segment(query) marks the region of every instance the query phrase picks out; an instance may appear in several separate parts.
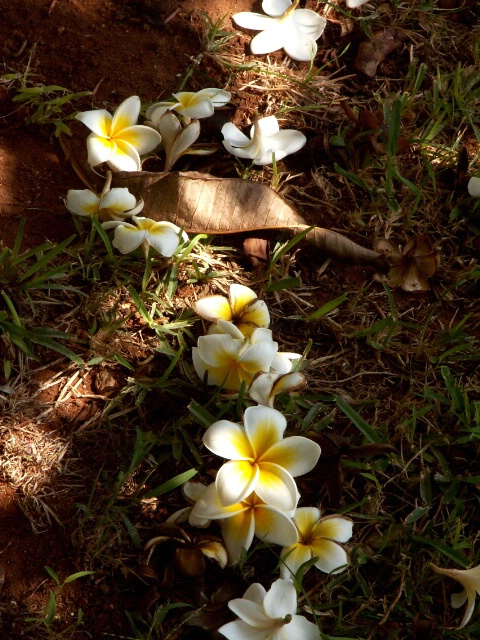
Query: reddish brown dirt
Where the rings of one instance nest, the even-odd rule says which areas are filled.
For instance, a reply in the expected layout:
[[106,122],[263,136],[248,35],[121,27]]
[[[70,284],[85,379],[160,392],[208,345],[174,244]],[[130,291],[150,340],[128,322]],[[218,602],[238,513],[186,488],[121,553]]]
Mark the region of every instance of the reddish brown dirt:
[[[84,99],[83,108],[111,108],[130,95],[139,95],[144,103],[166,97],[178,86],[179,78],[189,66],[191,57],[200,53],[200,11],[206,11],[214,21],[226,14],[251,8],[250,0],[28,0],[22,1],[0,0],[0,75],[29,72],[29,80],[46,85],[59,85],[74,92],[94,90],[94,97]],[[47,240],[60,241],[75,231],[71,215],[64,206],[63,199],[68,189],[83,186],[63,154],[50,126],[25,125],[28,108],[12,101],[4,86],[0,84],[0,245],[11,246],[16,236],[20,219],[26,218],[24,244],[29,248]],[[40,628],[26,625],[25,616],[42,617],[49,591],[54,585],[45,572],[45,565],[52,567],[62,579],[86,567],[78,565],[67,531],[56,525],[39,534],[33,532],[28,520],[16,504],[14,491],[4,482],[0,482],[0,568],[5,572],[5,583],[0,582],[0,636],[5,639],[46,637]],[[125,621],[124,610],[128,605],[123,597],[111,594],[105,583],[98,586],[79,582],[67,586],[58,598],[59,609],[65,620],[74,621],[79,607],[84,609],[86,632],[75,632],[75,639],[132,634]]]

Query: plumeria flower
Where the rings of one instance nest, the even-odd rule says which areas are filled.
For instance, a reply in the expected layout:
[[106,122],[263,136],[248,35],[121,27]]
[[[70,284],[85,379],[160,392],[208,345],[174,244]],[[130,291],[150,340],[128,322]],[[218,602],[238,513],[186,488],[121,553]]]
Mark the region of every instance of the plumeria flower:
[[135,224],[123,221],[115,221],[105,222],[102,226],[106,229],[110,229],[115,228],[115,233],[112,245],[116,248],[123,254],[131,252],[142,246],[147,254],[150,246],[163,256],[167,257],[171,257],[179,245],[181,240],[185,242],[188,238],[185,232],[181,232],[179,227],[167,221],[156,222],[152,219],[134,216],[131,219]]
[[321,518],[319,509],[312,507],[303,507],[296,510],[293,520],[298,530],[298,539],[294,544],[282,550],[283,562],[280,572],[281,577],[290,578],[295,575],[301,565],[313,558],[317,558],[315,565],[319,570],[328,573],[338,573],[344,570],[349,561],[348,555],[338,542],[347,542],[352,536],[353,523],[348,517],[332,515]]
[[221,521],[222,534],[228,554],[230,565],[238,563],[243,549],[249,550],[255,535],[266,542],[280,545],[291,544],[296,540],[296,530],[291,518],[293,511],[285,512],[274,506],[266,504],[253,492],[243,500],[229,506],[223,506],[215,483],[208,486],[199,498],[192,510],[191,515],[194,521],[206,521],[217,520]]
[[218,471],[215,483],[221,504],[227,507],[243,501],[254,491],[264,503],[288,512],[295,508],[298,501],[298,493],[294,477],[305,474],[314,468],[320,456],[320,448],[318,444],[307,438],[300,436],[283,437],[287,425],[286,418],[277,410],[262,405],[246,408],[243,425],[224,420],[217,421],[208,428],[203,437],[204,444],[213,453],[229,460]]
[[248,388],[248,396],[260,405],[272,407],[273,409],[275,396],[280,393],[289,393],[297,390],[306,384],[305,377],[300,373],[296,371],[282,374],[274,373],[262,373],[258,374]]
[[221,626],[218,631],[229,640],[320,640],[320,633],[316,625],[308,621],[302,616],[296,614],[297,606],[297,596],[294,584],[291,580],[277,579],[272,585],[268,593],[260,583],[252,583],[242,597],[232,600],[227,605],[239,619]]
[[170,171],[178,159],[185,154],[194,155],[208,155],[215,152],[218,147],[216,144],[202,147],[193,146],[200,134],[200,125],[197,119],[192,120],[184,126],[174,114],[168,111],[159,120],[157,124],[147,121],[148,125],[158,129],[162,139],[162,146],[164,147],[166,156],[165,167],[165,171]]
[[467,625],[471,618],[475,607],[476,594],[480,595],[480,565],[476,567],[467,570],[447,569],[438,567],[432,564],[432,569],[438,573],[445,575],[460,582],[464,589],[461,592],[452,594],[451,599],[451,603],[452,607],[457,608],[462,607],[467,601],[467,607],[461,623],[458,628],[460,629]]
[[471,177],[468,183],[468,192],[470,196],[475,197],[480,197],[480,177],[474,177],[476,176],[472,177]]
[[107,111],[103,109],[76,113],[75,117],[89,128],[93,132],[87,137],[88,164],[93,167],[105,162],[114,170],[123,171],[139,171],[141,167],[140,156],[154,150],[161,143],[161,135],[149,126],[137,125],[141,105],[139,96],[132,96],[121,103],[113,116]]
[[144,204],[143,199],[137,201],[134,195],[130,193],[127,188],[112,188],[103,195],[99,196],[87,189],[81,190],[69,190],[65,202],[66,206],[70,212],[83,217],[90,217],[97,215],[100,221],[104,222],[110,220],[121,221],[138,214],[143,208]]
[[293,130],[284,130],[280,131],[278,122],[275,116],[260,118],[255,114],[249,138],[245,135],[232,123],[226,123],[222,128],[221,132],[224,137],[223,145],[227,151],[237,157],[251,159],[255,165],[272,165],[274,153],[276,162],[301,149],[306,143],[306,137],[301,132]]
[[311,61],[317,53],[317,45],[316,41],[324,31],[326,24],[326,20],[313,11],[306,9],[297,9],[299,0],[269,0],[263,0],[262,7],[267,15],[248,12],[240,12],[232,16],[237,25],[244,28],[262,31],[252,39],[250,44],[251,52],[255,55],[263,55],[283,48],[292,59],[299,61]]
[[195,92],[181,92],[173,94],[175,101],[166,101],[155,103],[148,108],[146,114],[147,119],[157,125],[161,117],[169,110],[173,110],[187,118],[194,118],[199,119],[211,116],[214,112],[214,108],[226,105],[231,100],[231,93],[224,90],[213,88],[208,88]]
[[228,298],[221,295],[216,295],[208,296],[195,302],[193,306],[198,315],[210,322],[215,323],[220,319],[233,323],[245,335],[251,335],[254,329],[258,327],[268,328],[270,321],[270,316],[266,303],[258,298],[254,291],[248,287],[238,284],[231,284],[229,290]]
[[239,391],[243,382],[248,386],[259,371],[269,371],[277,355],[278,343],[273,341],[271,331],[263,328],[255,329],[250,338],[246,338],[236,326],[226,321],[218,320],[219,333],[198,337],[197,346],[192,349],[192,358],[197,375],[203,380],[205,376],[208,385],[216,385],[231,391]]

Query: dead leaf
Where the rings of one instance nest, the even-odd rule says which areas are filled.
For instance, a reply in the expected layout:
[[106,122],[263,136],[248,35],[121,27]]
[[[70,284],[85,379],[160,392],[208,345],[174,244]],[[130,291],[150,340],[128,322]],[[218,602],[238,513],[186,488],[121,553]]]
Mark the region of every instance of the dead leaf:
[[354,64],[354,68],[370,78],[372,78],[376,75],[378,66],[390,53],[401,45],[405,38],[404,33],[398,29],[392,28],[387,28],[375,32],[372,39],[360,43],[358,52]]
[[[272,189],[262,183],[236,178],[221,178],[196,172],[119,172],[114,175],[112,184],[116,187],[127,187],[132,194],[144,200],[142,215],[158,221],[167,220],[183,228],[190,233],[225,234],[284,229],[296,234],[307,230],[309,226],[304,219],[292,206]],[[305,240],[327,255],[349,261],[384,266],[383,256],[379,253],[363,247],[336,232],[316,226],[306,234]]]
[[269,242],[265,239],[253,237],[249,237],[244,240],[243,245],[243,249],[246,256],[255,269],[259,269],[264,268],[268,263],[270,252]]
[[384,282],[393,288],[400,286],[404,291],[413,292],[427,291],[431,288],[426,278],[433,276],[440,263],[440,256],[433,248],[429,238],[425,235],[421,235],[409,240],[401,252],[387,240],[381,238],[376,244],[376,249],[384,255],[390,267],[388,274],[375,274],[375,279]]
[[[387,128],[383,120],[380,121],[372,111],[365,109],[359,109],[358,117],[345,101],[341,101],[341,105],[344,111],[351,121],[355,124],[355,128],[351,131],[348,137],[354,141],[359,136],[362,141],[365,140],[369,143],[373,150],[378,155],[384,155],[388,152],[382,138],[386,140]],[[407,153],[410,148],[410,142],[403,136],[399,136],[397,142],[397,155],[401,155]]]

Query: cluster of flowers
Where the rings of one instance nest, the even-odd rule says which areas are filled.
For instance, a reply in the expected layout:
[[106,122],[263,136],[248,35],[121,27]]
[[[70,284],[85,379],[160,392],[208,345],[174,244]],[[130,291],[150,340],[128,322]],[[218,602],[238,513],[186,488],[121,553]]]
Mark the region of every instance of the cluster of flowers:
[[[279,352],[270,330],[268,308],[250,289],[232,284],[229,298],[214,296],[195,303],[197,313],[212,323],[207,335],[199,338],[192,357],[197,375],[208,384],[236,392],[244,389],[256,404],[245,411],[243,425],[221,420],[208,427],[203,442],[211,452],[230,460],[219,469],[215,482],[207,487],[193,483],[186,490],[195,503],[193,507],[171,517],[175,522],[187,517],[192,525],[207,526],[213,520],[220,520],[230,565],[237,562],[243,549],[248,550],[255,535],[265,541],[282,545],[280,576],[268,592],[258,583],[251,585],[242,598],[230,601],[229,607],[240,619],[223,626],[219,631],[230,640],[249,640],[260,637],[266,640],[313,640],[320,637],[317,627],[297,614],[296,590],[291,578],[305,562],[315,559],[315,567],[330,574],[344,570],[349,558],[340,544],[349,540],[353,532],[350,519],[335,515],[322,518],[318,508],[297,506],[300,497],[294,478],[314,468],[321,450],[312,440],[299,436],[283,437],[287,425],[285,417],[273,408],[276,394],[298,390],[306,381],[301,373],[292,369],[300,354]],[[209,88],[196,92],[173,93],[173,100],[156,103],[148,108],[144,125],[137,124],[141,107],[140,99],[134,95],[120,104],[113,116],[103,109],[78,113],[76,117],[92,131],[87,140],[88,162],[92,168],[105,163],[114,171],[141,171],[141,157],[162,148],[165,154],[165,171],[171,170],[177,160],[185,154],[204,155],[214,152],[216,147],[195,145],[200,133],[199,121],[229,102],[232,94],[225,90]],[[113,246],[125,254],[142,247],[146,255],[151,247],[164,257],[171,257],[188,236],[174,224],[139,216],[145,204],[124,188],[110,188],[110,174],[100,196],[87,189],[68,191],[65,204],[72,213],[85,217],[97,216],[104,229],[115,229]],[[232,18],[240,27],[260,31],[251,41],[252,54],[261,55],[282,49],[294,60],[311,62],[318,51],[316,42],[327,25],[325,19],[312,11],[298,8],[299,0],[263,0],[262,7],[266,15],[248,12],[237,13]],[[223,145],[230,154],[265,166],[301,149],[307,141],[302,132],[280,129],[276,116],[260,118],[256,114],[248,137],[230,122],[222,127]],[[459,581],[465,590],[452,596],[452,606],[459,607],[469,601],[460,627],[466,626],[473,613],[476,594],[480,592],[480,567],[463,570],[432,568]],[[480,197],[480,178],[472,177],[467,188],[471,196]],[[357,8],[369,0],[345,0],[348,8]]]
[[292,579],[301,566],[313,559],[316,567],[327,573],[336,573],[346,569],[349,556],[340,544],[349,540],[352,534],[352,521],[344,516],[334,515],[322,518],[318,507],[297,507],[300,495],[294,478],[313,470],[320,456],[320,447],[311,439],[300,436],[283,437],[288,423],[282,413],[273,408],[274,396],[281,391],[292,391],[304,385],[305,379],[301,373],[292,370],[292,363],[300,358],[299,354],[278,352],[278,345],[272,338],[268,308],[247,286],[232,284],[228,296],[210,296],[197,302],[194,307],[198,314],[212,323],[206,335],[199,337],[197,346],[193,351],[193,361],[197,374],[209,384],[214,384],[231,391],[239,391],[244,384],[249,396],[258,404],[245,410],[242,424],[220,420],[211,425],[203,435],[203,443],[211,452],[228,460],[217,472],[215,482],[207,486],[190,482],[185,493],[195,505],[172,515],[169,521],[177,523],[188,520],[191,525],[205,528],[213,520],[219,521],[230,565],[236,564],[244,551],[249,549],[255,536],[266,542],[282,546],[280,576],[268,592],[258,583],[251,585],[242,598],[231,601],[228,606],[240,619],[219,628],[220,633],[233,640],[255,637],[255,630],[261,629],[265,638],[303,639],[320,637],[317,626],[296,614],[296,591]]

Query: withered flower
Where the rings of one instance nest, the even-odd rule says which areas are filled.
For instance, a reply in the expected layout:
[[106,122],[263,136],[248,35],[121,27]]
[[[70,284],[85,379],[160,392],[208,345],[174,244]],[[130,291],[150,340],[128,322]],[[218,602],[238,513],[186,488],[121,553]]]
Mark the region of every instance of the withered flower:
[[433,248],[429,238],[425,235],[420,235],[410,239],[401,251],[387,240],[383,239],[378,240],[375,249],[384,255],[390,268],[388,274],[375,274],[375,280],[384,282],[393,288],[400,286],[404,291],[411,292],[429,291],[430,287],[427,278],[432,277],[440,264],[440,257],[437,251]]

